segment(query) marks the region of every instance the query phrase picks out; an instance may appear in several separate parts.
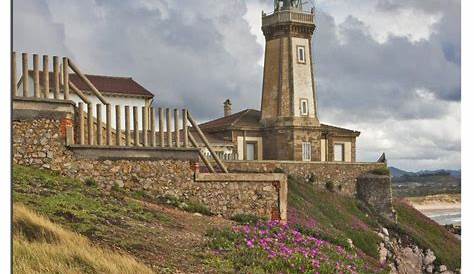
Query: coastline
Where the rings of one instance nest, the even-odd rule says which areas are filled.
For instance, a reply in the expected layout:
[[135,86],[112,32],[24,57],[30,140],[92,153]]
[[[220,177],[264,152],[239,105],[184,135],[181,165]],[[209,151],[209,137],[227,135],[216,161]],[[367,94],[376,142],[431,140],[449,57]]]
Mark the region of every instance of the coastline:
[[408,197],[406,198],[413,207],[428,217],[439,223],[443,225],[461,225],[461,194],[441,194],[439,195],[433,195],[421,197]]

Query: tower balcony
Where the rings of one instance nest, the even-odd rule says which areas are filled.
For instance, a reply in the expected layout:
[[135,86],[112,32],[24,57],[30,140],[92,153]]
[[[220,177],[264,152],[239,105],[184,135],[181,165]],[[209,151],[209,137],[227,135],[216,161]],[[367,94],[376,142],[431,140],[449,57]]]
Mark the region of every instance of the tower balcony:
[[307,12],[299,10],[280,10],[268,15],[262,12],[262,27],[264,27],[277,24],[292,23],[310,24],[314,24],[314,9],[312,9],[311,12]]

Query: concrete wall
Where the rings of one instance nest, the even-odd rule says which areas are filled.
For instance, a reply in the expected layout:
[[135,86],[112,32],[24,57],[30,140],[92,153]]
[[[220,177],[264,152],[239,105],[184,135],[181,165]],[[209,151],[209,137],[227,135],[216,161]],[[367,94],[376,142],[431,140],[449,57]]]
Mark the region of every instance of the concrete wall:
[[287,174],[304,179],[308,182],[312,182],[318,187],[324,188],[327,182],[333,182],[337,190],[344,194],[356,196],[356,183],[358,177],[370,171],[379,168],[386,166],[382,163],[345,163],[323,162],[282,161],[227,161],[226,165],[231,172],[273,172],[277,169],[281,169]]
[[[253,214],[264,217],[274,217],[274,213],[283,208],[280,204],[279,191],[280,185],[274,185],[279,177],[275,176],[274,181],[263,181],[256,178],[254,182],[250,176],[246,181],[204,181],[196,182],[193,177],[194,173],[192,167],[195,161],[192,156],[189,160],[183,159],[158,160],[144,154],[153,153],[145,150],[143,157],[122,157],[101,151],[94,154],[109,155],[109,157],[100,156],[90,157],[93,152],[81,153],[74,152],[78,148],[69,148],[65,146],[64,130],[61,131],[62,123],[60,119],[38,119],[14,119],[13,124],[13,163],[57,171],[63,175],[83,180],[91,178],[98,182],[102,188],[109,189],[114,185],[132,190],[144,190],[154,195],[171,195],[187,200],[193,200],[204,204],[214,213],[229,217],[240,213]],[[284,217],[283,213],[280,217]]]

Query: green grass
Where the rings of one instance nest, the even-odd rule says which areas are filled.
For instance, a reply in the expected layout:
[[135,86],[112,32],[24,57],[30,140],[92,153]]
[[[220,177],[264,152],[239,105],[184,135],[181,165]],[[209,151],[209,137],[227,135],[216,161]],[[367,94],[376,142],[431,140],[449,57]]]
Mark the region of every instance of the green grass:
[[126,228],[127,224],[124,220],[124,216],[132,220],[139,221],[148,221],[155,219],[166,221],[166,217],[145,209],[136,201],[116,192],[105,193],[97,188],[97,184],[92,180],[88,179],[83,183],[79,181],[58,175],[53,172],[45,171],[22,166],[15,166],[13,172],[13,201],[22,203],[31,207],[42,214],[49,216],[54,222],[65,223],[72,229],[77,232],[90,237],[100,237],[102,231],[110,224],[120,225]]
[[461,249],[460,240],[450,233],[444,228],[422,214],[404,201],[399,200],[394,203],[395,209],[397,212],[399,222],[397,228],[401,234],[409,235],[414,241],[418,245],[423,248],[428,248],[434,251],[434,252],[437,257],[437,263],[446,265],[451,269],[459,269],[461,266]]
[[181,209],[182,210],[192,213],[199,213],[203,215],[209,216],[213,215],[211,211],[204,205],[198,202],[190,200],[186,201],[174,196],[166,195],[168,196],[160,196],[155,198],[158,202],[170,205]]
[[250,214],[237,214],[233,216],[230,219],[242,225],[243,224],[255,224],[260,221],[263,221],[264,219],[258,216]]
[[347,239],[351,239],[355,246],[374,259],[378,258],[377,245],[381,240],[379,236],[374,232],[378,227],[377,223],[363,210],[363,205],[355,199],[337,194],[329,191],[317,190],[310,184],[301,183],[290,177],[289,180],[289,191],[288,198],[289,208],[299,214],[317,221],[317,230],[312,233],[321,238],[340,245],[347,246]]
[[377,245],[381,240],[374,231],[378,231],[381,227],[386,227],[398,234],[405,240],[416,244],[422,248],[433,250],[437,258],[436,264],[445,264],[451,269],[460,269],[461,251],[460,240],[450,233],[443,227],[433,221],[403,201],[394,201],[394,206],[398,216],[398,224],[395,224],[375,215],[371,210],[352,197],[345,197],[329,191],[317,190],[310,184],[302,183],[290,177],[289,182],[289,208],[295,210],[297,214],[316,219],[318,230],[305,232],[311,233],[318,237],[342,246],[347,246],[345,239],[350,238],[355,246],[374,259],[378,258]]

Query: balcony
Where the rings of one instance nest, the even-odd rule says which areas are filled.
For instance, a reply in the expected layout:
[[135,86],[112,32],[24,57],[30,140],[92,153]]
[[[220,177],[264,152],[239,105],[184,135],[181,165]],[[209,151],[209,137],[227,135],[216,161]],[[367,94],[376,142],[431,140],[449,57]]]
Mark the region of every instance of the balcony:
[[272,14],[268,15],[264,14],[262,16],[262,27],[280,23],[291,23],[314,24],[314,12],[293,11],[291,10],[282,10],[280,11],[276,11]]

